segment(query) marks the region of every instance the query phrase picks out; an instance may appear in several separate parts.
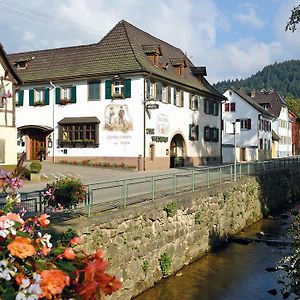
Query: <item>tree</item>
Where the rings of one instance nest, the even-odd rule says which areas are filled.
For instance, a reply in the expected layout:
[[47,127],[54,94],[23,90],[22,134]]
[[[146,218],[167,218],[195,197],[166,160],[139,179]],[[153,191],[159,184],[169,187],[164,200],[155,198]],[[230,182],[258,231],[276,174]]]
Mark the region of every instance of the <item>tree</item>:
[[285,28],[286,31],[289,30],[293,32],[296,30],[296,27],[299,22],[300,24],[300,5],[297,5],[299,6],[294,7],[291,14],[290,18]]

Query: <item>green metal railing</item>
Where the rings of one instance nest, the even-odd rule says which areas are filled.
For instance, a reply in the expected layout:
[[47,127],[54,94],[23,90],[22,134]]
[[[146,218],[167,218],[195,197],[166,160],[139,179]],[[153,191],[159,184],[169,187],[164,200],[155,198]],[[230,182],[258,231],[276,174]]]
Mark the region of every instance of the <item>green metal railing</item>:
[[[89,216],[93,213],[103,211],[110,210],[140,202],[152,200],[187,191],[192,191],[203,188],[208,188],[213,185],[217,184],[221,185],[226,182],[232,182],[234,179],[233,168],[232,164],[210,167],[200,167],[181,169],[151,176],[135,177],[119,180],[115,180],[96,182],[87,184],[87,199],[77,207],[75,211]],[[300,164],[300,156],[293,156],[293,157],[273,159],[266,161],[261,161],[245,163],[238,163],[236,168],[237,178],[259,174],[272,170],[289,168],[291,166],[296,166]],[[36,213],[48,210],[44,206],[42,196],[44,190],[39,190],[28,193],[21,193],[22,205],[29,211]]]

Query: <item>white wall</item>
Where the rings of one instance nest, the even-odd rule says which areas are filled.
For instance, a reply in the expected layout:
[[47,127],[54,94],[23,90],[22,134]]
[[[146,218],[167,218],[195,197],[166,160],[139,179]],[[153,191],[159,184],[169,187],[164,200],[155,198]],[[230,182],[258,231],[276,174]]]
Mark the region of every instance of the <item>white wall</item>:
[[[272,120],[266,116],[261,116],[260,117],[261,113],[251,105],[243,99],[233,91],[228,90],[223,94],[229,100],[226,103],[235,103],[235,112],[227,111],[225,113],[225,102],[222,105],[222,117],[224,121],[224,129],[222,132],[223,137],[222,142],[223,145],[234,145],[234,139],[233,134],[225,133],[225,122],[234,122],[238,119],[251,119],[251,129],[247,130],[240,130],[240,134],[236,134],[237,157],[239,158],[240,148],[245,148],[245,158],[247,161],[254,160],[258,159],[258,153],[260,138],[262,138],[265,140],[269,140],[271,145],[272,136],[271,132],[265,131],[259,129],[259,118],[270,121]],[[222,150],[223,155],[223,161],[230,162],[232,157],[227,150]]]
[[[0,139],[4,140],[5,148],[5,157],[4,162],[0,163],[1,164],[9,165],[13,165],[17,163],[17,159],[16,130],[13,118],[14,114],[13,109],[14,111],[13,94],[12,97],[5,100],[5,103],[3,108],[0,107]],[[5,87],[5,92],[13,92],[13,86],[12,82],[7,80],[2,80]],[[5,70],[0,62],[0,77],[5,77]]]
[[[50,151],[49,156],[62,157],[74,156],[113,157],[137,157],[144,154],[144,139],[143,135],[144,129],[144,79],[140,76],[133,76],[131,82],[131,99],[123,99],[109,100],[105,99],[105,78],[102,79],[100,91],[101,97],[101,101],[88,101],[88,90],[87,81],[69,82],[64,82],[64,85],[72,84],[76,84],[77,88],[76,92],[77,96],[76,104],[68,104],[64,106],[55,104],[55,89],[50,89],[50,104],[46,106],[29,106],[29,91],[34,86],[28,86],[24,87],[24,105],[17,108],[17,127],[25,125],[44,125],[56,129],[51,135],[54,142],[54,146]],[[189,93],[184,91],[184,107],[178,107],[173,104],[173,95],[172,98],[172,104],[166,104],[159,101],[159,109],[150,110],[150,118],[146,113],[146,124],[145,128],[155,128],[155,136],[163,136],[168,137],[168,143],[155,142],[155,157],[165,157],[169,156],[166,150],[169,149],[171,140],[175,133],[181,133],[185,140],[187,148],[187,156],[220,157],[220,142],[216,143],[212,142],[203,142],[203,136],[204,126],[217,127],[221,135],[220,121],[221,107],[219,104],[219,115],[215,116],[204,113],[204,99],[201,98],[198,111],[189,110]],[[59,134],[58,129],[58,122],[66,117],[87,117],[94,116],[100,120],[99,133],[99,148],[67,148],[67,154],[62,153],[64,148],[57,147]],[[105,107],[112,105],[128,106],[128,113],[127,118],[131,118],[133,128],[127,132],[115,131],[108,131],[105,127]],[[199,141],[189,141],[189,124],[199,124]],[[149,157],[149,147],[152,142],[151,135],[146,135],[146,157]],[[161,124],[166,125],[167,130],[160,128]],[[51,88],[50,83],[47,87]]]

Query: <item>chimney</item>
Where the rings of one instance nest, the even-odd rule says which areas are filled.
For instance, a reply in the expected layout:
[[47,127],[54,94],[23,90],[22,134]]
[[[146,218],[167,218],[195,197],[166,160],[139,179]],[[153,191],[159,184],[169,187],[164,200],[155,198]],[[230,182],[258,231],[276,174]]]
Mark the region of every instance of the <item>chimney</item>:
[[251,96],[250,94],[251,98],[254,98],[256,93],[256,90],[254,89],[252,90],[251,91]]

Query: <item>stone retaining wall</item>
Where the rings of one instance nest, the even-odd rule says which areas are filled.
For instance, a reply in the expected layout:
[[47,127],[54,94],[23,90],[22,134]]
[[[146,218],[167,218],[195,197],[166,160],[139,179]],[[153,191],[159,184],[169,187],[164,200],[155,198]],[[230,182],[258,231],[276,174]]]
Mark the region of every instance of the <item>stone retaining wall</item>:
[[[163,277],[161,265],[166,273],[173,274],[186,265],[205,254],[220,242],[225,241],[227,236],[235,233],[261,219],[263,215],[271,210],[277,209],[299,195],[300,183],[300,174],[298,169],[267,173],[260,178],[245,178],[235,183],[227,183],[207,189],[178,195],[134,206],[86,219],[79,219],[76,223],[79,233],[85,239],[84,249],[91,252],[99,248],[103,248],[110,262],[110,272],[123,280],[123,289],[107,299],[130,299],[152,286]],[[169,269],[167,263],[171,263]]]

